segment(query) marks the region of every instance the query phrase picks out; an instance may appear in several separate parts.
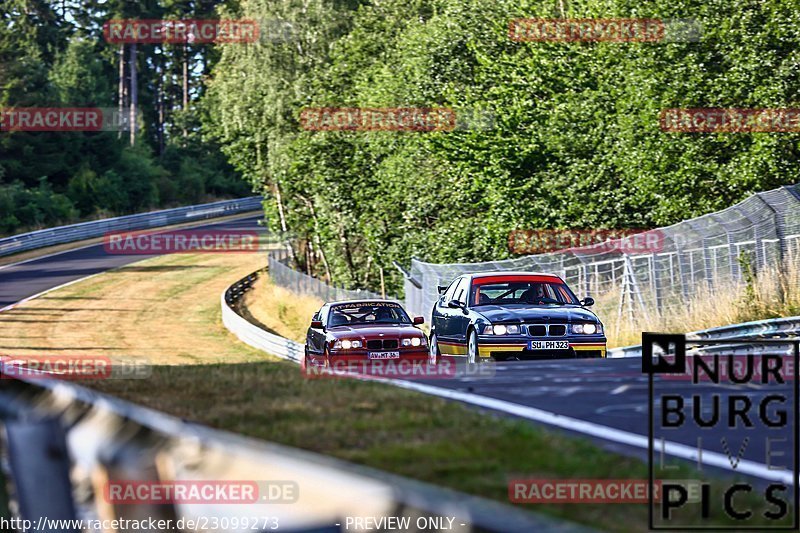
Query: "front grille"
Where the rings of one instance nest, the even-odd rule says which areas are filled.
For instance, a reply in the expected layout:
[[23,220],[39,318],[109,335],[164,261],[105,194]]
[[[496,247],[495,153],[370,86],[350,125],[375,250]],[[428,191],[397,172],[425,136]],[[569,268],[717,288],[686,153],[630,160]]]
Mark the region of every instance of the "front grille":
[[384,340],[368,340],[366,344],[367,348],[371,350],[393,350],[398,348],[398,341],[395,339],[386,339]]
[[546,336],[546,325],[528,325],[528,331],[530,336]]
[[528,332],[529,336],[538,337],[550,336],[553,337],[560,337],[566,335],[567,328],[565,324],[533,324],[528,326]]

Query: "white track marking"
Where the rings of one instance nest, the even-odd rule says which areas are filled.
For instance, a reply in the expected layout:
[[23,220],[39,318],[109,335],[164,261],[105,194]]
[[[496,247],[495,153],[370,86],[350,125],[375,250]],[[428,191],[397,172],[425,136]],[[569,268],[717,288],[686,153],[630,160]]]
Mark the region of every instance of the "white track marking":
[[[378,381],[389,383],[399,387],[506,413],[519,417],[614,442],[647,450],[649,446],[648,437],[637,434],[535,408],[471,393],[442,388],[408,381],[384,379],[374,379]],[[733,472],[752,475],[765,480],[779,481],[792,487],[794,481],[792,472],[787,470],[771,470],[764,464],[742,459]],[[698,458],[697,448],[670,441],[663,441],[664,453],[669,455],[696,462]],[[702,449],[702,464],[730,470],[731,464],[729,458],[723,454]],[[660,439],[654,444],[654,453],[660,453],[661,443]]]

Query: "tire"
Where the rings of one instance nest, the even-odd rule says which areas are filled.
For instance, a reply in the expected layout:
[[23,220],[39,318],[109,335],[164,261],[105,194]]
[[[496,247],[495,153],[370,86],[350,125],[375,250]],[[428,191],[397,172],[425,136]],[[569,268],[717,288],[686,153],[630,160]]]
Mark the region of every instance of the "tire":
[[467,352],[467,362],[470,364],[475,364],[480,362],[478,342],[477,333],[474,329],[470,329],[468,333]]
[[429,358],[428,363],[431,365],[437,365],[441,360],[441,353],[438,347],[438,340],[435,333],[431,335],[429,343]]

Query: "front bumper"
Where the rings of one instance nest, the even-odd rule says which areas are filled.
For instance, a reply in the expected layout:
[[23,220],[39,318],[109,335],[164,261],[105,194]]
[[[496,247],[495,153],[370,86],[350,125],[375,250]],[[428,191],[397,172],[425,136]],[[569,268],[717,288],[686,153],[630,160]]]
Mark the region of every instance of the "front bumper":
[[[429,358],[428,347],[424,346],[410,348],[401,348],[394,351],[399,351],[399,358],[391,359],[370,359],[367,354],[373,350],[359,349],[339,350],[330,352],[331,360],[339,362],[354,362],[377,361],[393,361],[397,362],[402,361],[423,362],[427,362]],[[379,350],[374,352],[381,352]]]
[[[479,356],[484,359],[491,356],[500,357],[513,357],[529,359],[560,358],[585,358],[598,357],[605,358],[607,354],[607,339],[601,335],[588,335],[577,338],[573,336],[559,338],[549,337],[519,337],[493,336],[479,336],[478,341]],[[530,341],[566,341],[570,344],[568,349],[539,350],[530,350]]]

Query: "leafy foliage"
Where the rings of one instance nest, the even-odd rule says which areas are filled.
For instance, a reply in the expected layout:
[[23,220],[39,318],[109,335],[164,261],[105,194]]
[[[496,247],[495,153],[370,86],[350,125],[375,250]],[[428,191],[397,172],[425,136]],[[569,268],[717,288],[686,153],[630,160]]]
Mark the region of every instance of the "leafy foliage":
[[[664,0],[576,0],[569,2],[518,0],[375,0],[359,2],[241,0],[241,15],[256,18],[277,17],[294,23],[294,41],[262,43],[255,47],[224,47],[209,90],[215,106],[209,124],[234,165],[272,198],[273,224],[294,233],[301,265],[321,275],[329,269],[335,282],[378,288],[377,268],[385,269],[393,289],[400,288],[400,277],[390,262],[416,256],[433,261],[474,261],[508,257],[507,235],[514,228],[644,227],[668,224],[724,207],[756,191],[798,181],[798,136],[794,134],[707,134],[665,133],[659,129],[659,111],[673,107],[792,107],[797,105],[800,28],[795,4],[781,0],[688,0],[676,3]],[[508,38],[508,22],[516,17],[639,18],[692,19],[703,27],[700,42],[626,43],[517,43]],[[469,128],[448,132],[303,132],[297,119],[304,106],[447,106],[462,114],[485,109],[493,114],[492,129]]]

